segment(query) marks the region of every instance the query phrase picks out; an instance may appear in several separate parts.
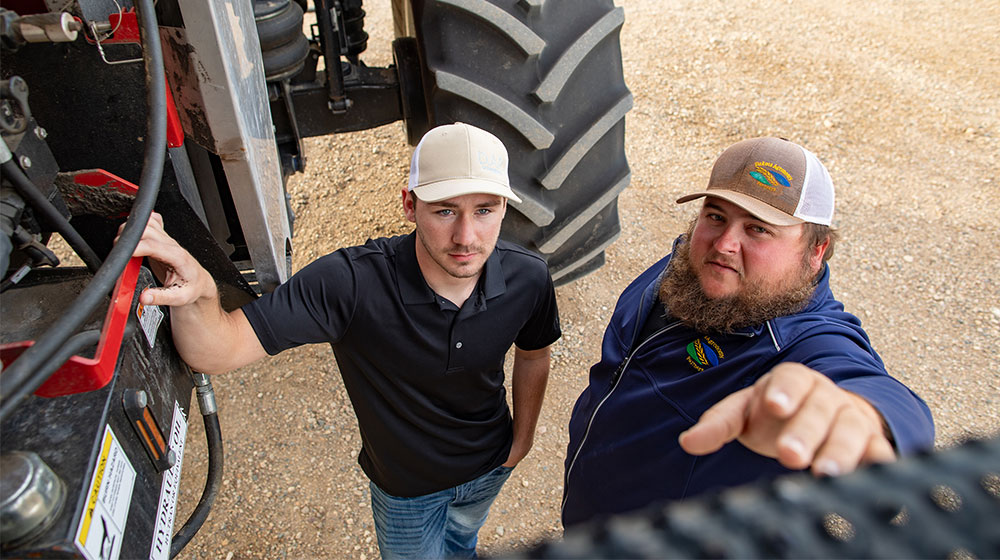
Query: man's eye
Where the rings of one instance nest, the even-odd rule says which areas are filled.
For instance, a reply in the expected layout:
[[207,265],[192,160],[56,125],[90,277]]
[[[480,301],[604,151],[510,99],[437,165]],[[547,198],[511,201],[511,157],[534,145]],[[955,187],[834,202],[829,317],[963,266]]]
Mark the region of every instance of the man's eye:
[[453,210],[449,209],[442,209],[436,213],[442,216],[449,216],[453,214]]
[[760,234],[765,234],[769,233],[769,230],[764,227],[755,225],[751,226],[751,230],[755,233]]
[[492,212],[492,210],[488,208],[480,208],[475,212],[480,215],[486,215]]

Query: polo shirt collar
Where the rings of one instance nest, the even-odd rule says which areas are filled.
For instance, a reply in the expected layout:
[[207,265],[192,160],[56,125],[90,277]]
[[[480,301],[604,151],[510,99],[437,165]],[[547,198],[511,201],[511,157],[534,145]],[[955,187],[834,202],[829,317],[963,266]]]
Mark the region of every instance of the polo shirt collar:
[[[404,304],[423,304],[435,302],[437,298],[433,291],[426,282],[420,270],[416,255],[416,236],[415,231],[403,238],[396,251],[396,270],[400,296]],[[476,297],[481,292],[485,301],[504,294],[506,290],[506,284],[498,252],[495,248],[484,265],[484,270],[476,289],[471,297]]]
[[484,273],[480,283],[486,300],[494,298],[504,294],[506,290],[506,283],[499,255],[496,247],[484,265]]
[[412,232],[403,238],[396,250],[396,264],[397,280],[400,296],[404,304],[422,304],[434,302],[436,298],[433,292],[427,284],[420,271],[415,251],[416,233]]

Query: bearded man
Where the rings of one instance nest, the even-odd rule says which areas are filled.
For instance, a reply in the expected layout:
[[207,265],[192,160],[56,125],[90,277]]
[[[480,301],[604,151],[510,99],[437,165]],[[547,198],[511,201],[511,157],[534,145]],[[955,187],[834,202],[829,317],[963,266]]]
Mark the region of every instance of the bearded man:
[[717,159],[706,190],[679,198],[678,203],[704,198],[701,211],[686,233],[675,241],[672,253],[641,274],[621,295],[604,337],[601,361],[591,368],[589,386],[578,399],[570,419],[562,517],[566,527],[601,515],[627,512],[657,501],[684,498],[804,468],[825,476],[844,474],[865,463],[886,461],[933,446],[934,430],[930,411],[919,397],[888,374],[856,317],[847,313],[830,291],[828,261],[838,236],[831,227],[835,196],[828,172],[812,152],[780,138],[756,138],[732,145]]

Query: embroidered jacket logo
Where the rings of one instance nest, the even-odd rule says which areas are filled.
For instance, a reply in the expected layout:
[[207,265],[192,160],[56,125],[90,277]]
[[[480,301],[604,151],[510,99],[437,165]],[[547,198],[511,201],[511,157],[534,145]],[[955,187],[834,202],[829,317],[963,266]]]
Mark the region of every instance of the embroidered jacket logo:
[[725,356],[723,351],[715,341],[706,336],[702,339],[698,339],[688,344],[686,349],[688,354],[687,361],[696,371],[700,372],[709,367],[717,365]]
[[776,192],[778,186],[785,187],[790,187],[792,179],[791,175],[779,165],[768,162],[760,161],[754,163],[754,170],[750,172],[751,176],[764,187],[773,192]]

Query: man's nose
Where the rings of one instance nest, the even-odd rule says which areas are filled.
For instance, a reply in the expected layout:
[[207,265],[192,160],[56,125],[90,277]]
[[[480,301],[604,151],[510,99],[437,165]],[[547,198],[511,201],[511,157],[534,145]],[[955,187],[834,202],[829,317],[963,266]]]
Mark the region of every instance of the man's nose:
[[726,227],[713,242],[713,246],[719,253],[728,254],[734,254],[739,252],[740,246],[740,235],[738,227],[734,224]]
[[469,246],[474,245],[475,239],[475,231],[472,216],[465,215],[456,220],[452,238],[453,243],[460,246]]

